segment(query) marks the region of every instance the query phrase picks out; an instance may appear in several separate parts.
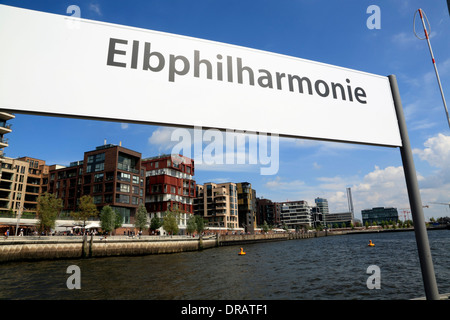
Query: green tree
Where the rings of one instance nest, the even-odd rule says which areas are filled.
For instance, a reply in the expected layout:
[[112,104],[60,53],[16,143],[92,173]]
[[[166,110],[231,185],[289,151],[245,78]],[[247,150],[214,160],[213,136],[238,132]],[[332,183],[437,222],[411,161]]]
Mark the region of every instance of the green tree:
[[189,234],[193,234],[196,230],[197,226],[196,224],[196,220],[195,216],[191,215],[188,220],[187,222],[186,231]]
[[152,218],[150,224],[150,228],[151,230],[155,230],[155,231],[161,227],[162,225],[161,219],[158,217],[156,216]]
[[93,199],[90,195],[83,195],[80,199],[79,207],[78,205],[79,210],[75,212],[72,212],[71,215],[75,220],[82,221],[84,227],[86,226],[86,222],[90,217],[97,216],[98,214],[97,206],[94,204]]
[[122,215],[121,215],[117,212],[115,212],[114,227],[114,231],[118,228],[120,228],[123,224],[123,219]]
[[55,195],[46,192],[38,197],[37,202],[37,212],[38,218],[37,229],[40,233],[45,232],[47,235],[49,231],[55,227],[55,222],[63,206],[62,199],[58,199]]
[[269,226],[265,220],[262,226],[262,230],[265,232],[268,232],[269,230]]
[[170,234],[173,235],[173,234],[177,234],[179,230],[177,220],[178,222],[178,213],[170,210],[166,212],[164,216],[163,221],[162,227]]
[[200,215],[195,215],[196,230],[200,237],[201,235],[205,229],[205,223],[203,217]]
[[115,229],[116,216],[116,212],[108,205],[107,205],[102,208],[100,215],[100,225],[103,231],[110,233]]
[[141,231],[144,229],[144,230],[148,228],[147,223],[147,218],[148,214],[146,209],[144,205],[141,203],[138,208],[136,212],[135,223],[134,222],[135,227]]

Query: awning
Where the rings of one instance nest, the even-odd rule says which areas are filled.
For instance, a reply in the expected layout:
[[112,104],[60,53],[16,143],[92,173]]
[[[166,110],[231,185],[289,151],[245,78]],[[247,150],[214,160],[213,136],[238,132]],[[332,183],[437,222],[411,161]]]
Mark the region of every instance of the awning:
[[87,229],[95,228],[99,228],[101,227],[99,223],[100,222],[93,222],[88,224],[84,227]]

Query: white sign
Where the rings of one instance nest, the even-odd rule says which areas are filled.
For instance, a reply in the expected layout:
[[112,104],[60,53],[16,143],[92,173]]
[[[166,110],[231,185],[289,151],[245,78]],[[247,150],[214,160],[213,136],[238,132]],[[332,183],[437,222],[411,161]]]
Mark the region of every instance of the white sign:
[[386,77],[277,54],[183,36],[40,12],[0,5],[0,108],[17,112],[47,114],[190,127],[229,129],[276,134],[286,136],[390,146],[402,146],[389,81]]

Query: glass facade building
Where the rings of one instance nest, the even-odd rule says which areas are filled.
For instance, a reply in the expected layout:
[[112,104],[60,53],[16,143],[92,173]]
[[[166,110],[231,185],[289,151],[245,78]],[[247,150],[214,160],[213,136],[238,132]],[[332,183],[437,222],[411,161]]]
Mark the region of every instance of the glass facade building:
[[383,207],[374,207],[376,208],[369,209],[365,209],[361,211],[364,226],[365,225],[367,221],[369,225],[371,225],[375,222],[376,224],[380,224],[384,221],[392,221],[397,222],[398,220],[398,212],[396,208],[390,207],[387,208]]

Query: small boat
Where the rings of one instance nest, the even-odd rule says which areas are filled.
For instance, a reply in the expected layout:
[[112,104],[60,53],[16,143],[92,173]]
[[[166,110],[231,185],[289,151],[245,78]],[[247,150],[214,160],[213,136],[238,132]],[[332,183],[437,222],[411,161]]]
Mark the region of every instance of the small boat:
[[371,246],[372,247],[376,245],[371,241],[373,240],[369,240],[369,242],[368,246]]
[[240,248],[240,253],[239,251],[238,255],[245,255],[246,254],[243,250],[243,248]]

